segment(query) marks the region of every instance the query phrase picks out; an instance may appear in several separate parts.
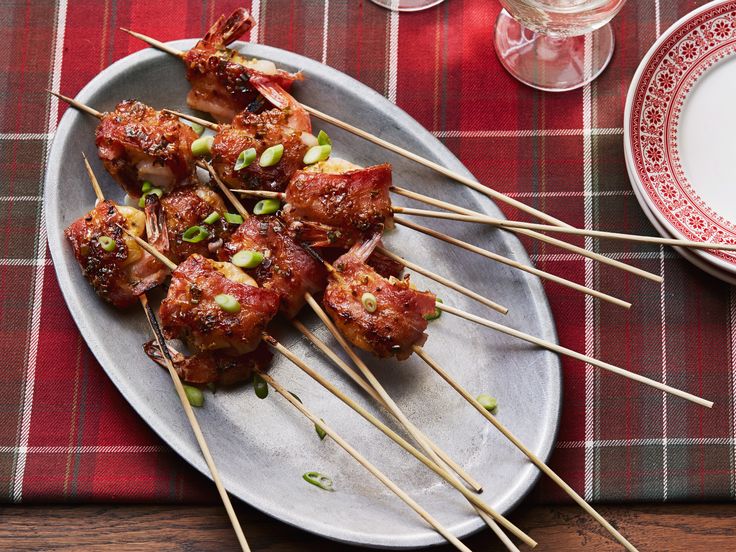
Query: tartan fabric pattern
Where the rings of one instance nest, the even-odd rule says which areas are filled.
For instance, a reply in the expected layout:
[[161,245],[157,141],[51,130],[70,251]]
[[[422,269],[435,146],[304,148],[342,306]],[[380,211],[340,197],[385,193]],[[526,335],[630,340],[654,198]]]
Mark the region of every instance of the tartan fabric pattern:
[[[59,116],[66,108],[43,91],[49,88],[72,96],[101,69],[144,45],[117,30],[122,25],[164,40],[201,36],[213,19],[242,3],[235,1],[182,2],[178,1],[14,1],[0,7],[0,25],[9,44],[0,54],[0,361],[0,501],[187,501],[215,498],[212,487],[158,440],[121,397],[88,351],[62,300],[46,245],[42,203],[44,162]],[[504,72],[493,52],[492,32],[499,5],[485,0],[449,0],[434,9],[412,14],[392,14],[367,1],[253,0],[246,3],[259,23],[249,39],[310,56],[358,78],[397,103],[448,145],[478,179],[574,225],[654,235],[630,188],[623,158],[622,117],[626,91],[637,64],[661,31],[701,2],[630,1],[613,23],[618,46],[610,67],[592,85],[566,94],[544,94],[522,86]],[[635,306],[628,312],[552,284],[546,284],[561,344],[716,401],[710,411],[564,358],[564,391],[562,421],[551,467],[591,501],[736,499],[736,367],[736,298],[730,287],[693,267],[671,250],[646,245],[588,239],[575,242],[666,277],[662,286],[574,256],[543,243],[523,240],[536,266],[631,301]],[[544,478],[534,491],[536,501],[566,501],[566,496]],[[504,208],[508,216],[525,220],[518,212]]]

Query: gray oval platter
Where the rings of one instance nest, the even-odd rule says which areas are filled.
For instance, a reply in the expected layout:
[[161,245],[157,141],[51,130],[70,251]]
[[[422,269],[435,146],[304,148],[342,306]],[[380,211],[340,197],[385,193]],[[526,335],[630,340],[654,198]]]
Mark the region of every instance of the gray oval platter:
[[[229,493],[277,519],[334,540],[378,548],[414,548],[441,543],[443,539],[332,441],[320,441],[310,423],[273,392],[265,401],[256,398],[250,386],[207,395],[205,406],[196,412]],[[81,151],[90,158],[107,197],[122,202],[123,194],[98,162],[93,138],[97,120],[70,108],[65,112],[54,140],[45,179],[45,207],[49,244],[58,279],[70,311],[94,355],[135,411],[183,458],[207,476],[208,472],[166,372],[152,364],[140,348],[150,335],[141,309],[120,312],[102,303],[85,281],[64,237],[63,228],[92,208],[95,199],[82,164]],[[560,413],[562,372],[556,355],[446,314],[430,325],[426,349],[473,394],[488,392],[499,399],[498,417],[533,451],[545,460],[553,449]],[[415,356],[402,364],[365,358],[406,414],[485,486],[484,499],[501,512],[508,512],[525,496],[537,478],[537,471],[521,454]],[[511,308],[505,317],[417,275],[417,285],[433,290],[449,304],[555,342],[554,324],[543,288],[535,277],[489,261],[399,226],[385,240],[390,249]],[[275,357],[272,373],[456,535],[463,537],[484,526],[463,498],[283,358]],[[404,112],[372,90],[348,76],[305,57],[267,46],[239,43],[235,46],[248,55],[268,59],[289,70],[303,69],[307,79],[294,88],[296,98],[471,177],[470,173],[440,142]],[[181,61],[149,48],[120,60],[95,77],[78,95],[79,100],[101,111],[111,110],[121,99],[137,98],[155,107],[187,110],[185,98],[189,88]],[[486,198],[409,161],[316,120],[315,127],[329,131],[337,155],[362,165],[392,162],[396,184],[496,216],[502,213]],[[456,222],[425,219],[419,222],[525,263],[530,262],[519,240],[506,233]],[[377,415],[381,416],[357,389],[286,324],[278,323],[272,332],[286,345]],[[325,492],[304,482],[301,475],[313,469],[333,477],[336,492]],[[314,316],[304,311],[300,318],[322,338],[332,343]],[[172,42],[173,47],[190,48],[195,40]]]

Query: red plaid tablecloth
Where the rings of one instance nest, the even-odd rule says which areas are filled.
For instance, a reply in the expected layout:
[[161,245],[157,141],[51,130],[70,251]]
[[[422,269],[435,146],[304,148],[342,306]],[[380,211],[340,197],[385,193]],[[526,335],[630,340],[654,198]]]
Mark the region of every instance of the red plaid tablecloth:
[[[72,96],[103,68],[144,45],[116,29],[125,26],[165,40],[201,36],[218,14],[230,12],[240,1],[15,1],[0,6],[0,23],[7,44],[0,54],[0,361],[0,501],[183,501],[214,497],[208,484],[156,438],[118,393],[89,352],[63,302],[46,245],[42,203],[44,160],[60,115],[65,109],[43,91],[49,88]],[[637,64],[660,31],[702,2],[630,0],[614,23],[618,49],[608,70],[590,86],[568,94],[543,94],[518,84],[500,67],[492,47],[493,24],[500,6],[490,0],[450,0],[425,12],[398,16],[365,1],[252,0],[252,11],[259,24],[250,39],[316,58],[361,80],[396,102],[447,144],[480,180],[574,225],[654,235],[633,194],[625,169],[622,144],[622,116],[626,91]],[[708,410],[566,359],[563,416],[552,467],[590,501],[631,500],[732,499],[736,494],[735,344],[736,296],[729,286],[697,270],[669,249],[616,242],[589,242],[597,250],[666,277],[661,286],[582,259],[536,241],[525,242],[536,266],[632,301],[630,313],[552,284],[546,285],[562,344],[714,400],[716,408]],[[538,500],[563,500],[561,493],[544,479],[535,492]]]

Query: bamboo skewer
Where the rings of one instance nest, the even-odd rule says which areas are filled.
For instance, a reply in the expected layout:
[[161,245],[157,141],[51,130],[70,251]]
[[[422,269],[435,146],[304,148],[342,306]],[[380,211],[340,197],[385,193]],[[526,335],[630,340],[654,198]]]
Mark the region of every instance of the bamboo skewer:
[[679,397],[708,408],[712,408],[713,402],[704,399],[641,375],[583,354],[551,342],[480,317],[441,303],[436,303],[437,308],[443,311],[506,334],[523,340],[549,350],[572,358],[644,384],[659,390]]
[[99,119],[104,115],[100,112],[74,99],[52,91],[47,89],[47,92],[66,102],[70,105],[79,110],[87,113]]
[[[146,294],[144,293],[138,296],[152,332],[162,355],[163,360],[171,378],[184,411],[217,489],[242,550],[246,552],[251,552],[236,514],[223,484],[218,470],[192,408],[188,400],[180,378],[173,365],[168,349],[165,344],[158,324],[148,302]],[[86,170],[88,174],[98,202],[104,201],[104,196],[98,181],[85,155],[82,153]]]
[[[534,547],[537,543],[497,512],[461,484],[447,472],[423,454],[407,441],[338,389],[331,383],[282,345],[276,341],[272,346],[285,356],[303,371],[348,406],[422,463],[441,477],[458,491],[476,507],[500,523],[529,546]],[[310,340],[323,351],[329,351],[331,359],[340,365],[342,370],[351,370],[351,368],[338,357],[334,353],[325,343],[309,332]],[[295,321],[302,328],[308,332],[302,324]]]
[[[535,231],[518,228],[507,228],[518,234],[525,235],[546,243],[614,267],[661,284],[663,279],[660,275],[652,273],[592,251],[546,235]],[[480,215],[480,213],[406,189],[392,185],[391,191],[405,197],[457,213],[469,215]]]
[[428,354],[423,348],[415,346],[414,350],[425,362],[431,368],[456,391],[487,420],[525,455],[541,471],[550,478],[584,510],[603,526],[618,542],[631,552],[637,552],[636,548],[617,530],[591,506],[571,487],[529,449],[494,416],[475,399],[434,360]]
[[325,422],[314,414],[284,388],[271,376],[260,372],[261,377],[292,405],[311,421],[322,428],[337,444],[410,507],[449,542],[459,550],[466,552],[472,551],[446,529],[414,500],[349,444]]
[[500,219],[482,215],[469,215],[399,207],[393,207],[394,212],[408,215],[466,222],[485,224],[506,229],[518,228],[561,233],[579,236],[595,237],[602,239],[610,239],[642,243],[673,246],[697,249],[705,249],[729,251],[736,251],[736,244],[731,244],[695,241],[620,233],[540,224]]

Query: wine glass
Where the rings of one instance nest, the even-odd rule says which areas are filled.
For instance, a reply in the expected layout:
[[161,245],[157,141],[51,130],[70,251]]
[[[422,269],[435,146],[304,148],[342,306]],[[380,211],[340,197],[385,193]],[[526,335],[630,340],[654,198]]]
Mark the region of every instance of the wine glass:
[[614,37],[609,22],[622,8],[625,0],[499,0],[503,8],[496,22],[494,42],[497,54],[502,64],[515,78],[532,87],[547,91],[566,91],[580,87],[592,81],[603,71],[611,59],[614,48]]
[[393,11],[419,11],[438,5],[445,0],[371,0],[373,3]]

